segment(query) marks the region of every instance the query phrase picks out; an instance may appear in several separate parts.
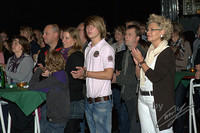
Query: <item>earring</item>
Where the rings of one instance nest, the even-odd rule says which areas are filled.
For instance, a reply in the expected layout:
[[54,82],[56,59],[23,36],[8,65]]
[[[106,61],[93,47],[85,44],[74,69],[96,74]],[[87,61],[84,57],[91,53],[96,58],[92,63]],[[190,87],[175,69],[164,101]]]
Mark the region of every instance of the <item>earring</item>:
[[162,33],[160,37],[163,38],[163,37]]

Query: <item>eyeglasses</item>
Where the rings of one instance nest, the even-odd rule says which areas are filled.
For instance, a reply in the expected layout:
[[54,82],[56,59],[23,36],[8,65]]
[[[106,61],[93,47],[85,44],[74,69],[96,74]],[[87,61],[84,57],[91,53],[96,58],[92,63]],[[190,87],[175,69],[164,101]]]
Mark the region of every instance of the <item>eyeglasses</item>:
[[146,32],[150,31],[150,32],[154,31],[163,30],[159,28],[160,29],[156,28],[158,29],[154,28],[156,29],[150,28],[152,29],[147,29]]

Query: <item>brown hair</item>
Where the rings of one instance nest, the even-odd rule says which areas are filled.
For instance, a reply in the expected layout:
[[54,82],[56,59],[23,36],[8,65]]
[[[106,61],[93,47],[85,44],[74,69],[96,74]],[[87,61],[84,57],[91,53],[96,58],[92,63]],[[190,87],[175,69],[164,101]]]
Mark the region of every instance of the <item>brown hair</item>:
[[135,29],[135,31],[136,35],[140,37],[141,36],[140,27],[139,27],[136,25],[129,25],[126,30],[131,29]]
[[95,26],[98,30],[101,36],[101,38],[105,38],[107,33],[106,28],[106,26],[103,18],[99,16],[89,16],[85,21],[85,23],[84,21],[86,28],[88,25],[92,25]]
[[15,36],[13,39],[13,40],[18,39],[19,41],[19,43],[22,47],[22,51],[25,53],[29,54],[30,52],[30,46],[27,38],[26,38],[22,36]]
[[75,40],[75,44],[73,44],[72,48],[69,50],[68,55],[69,56],[73,53],[77,51],[82,51],[82,46],[80,38],[79,33],[77,29],[73,27],[71,27],[64,29],[63,32],[68,32],[73,39]]
[[53,51],[47,53],[46,57],[45,58],[46,69],[50,71],[48,72],[54,72],[62,70],[65,70],[65,65],[66,63],[64,58],[62,54],[58,51],[53,50]]
[[121,25],[119,26],[117,26],[114,30],[114,32],[118,31],[122,33],[124,36],[125,34],[125,27]]

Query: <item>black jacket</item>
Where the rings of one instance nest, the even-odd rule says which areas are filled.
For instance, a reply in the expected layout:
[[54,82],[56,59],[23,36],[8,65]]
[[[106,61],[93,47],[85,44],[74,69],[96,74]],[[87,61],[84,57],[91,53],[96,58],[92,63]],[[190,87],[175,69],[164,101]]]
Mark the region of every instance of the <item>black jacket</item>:
[[66,71],[68,75],[69,79],[70,96],[70,101],[78,101],[84,98],[83,93],[83,85],[85,81],[80,79],[74,79],[71,74],[71,71],[77,70],[76,69],[77,66],[83,67],[84,65],[84,56],[82,52],[78,51],[77,51],[73,53],[68,57],[66,67]]

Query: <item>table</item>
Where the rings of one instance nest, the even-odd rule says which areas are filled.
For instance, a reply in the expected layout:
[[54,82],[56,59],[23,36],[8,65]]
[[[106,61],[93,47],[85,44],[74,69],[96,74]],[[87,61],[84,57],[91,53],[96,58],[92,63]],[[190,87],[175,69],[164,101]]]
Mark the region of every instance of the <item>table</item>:
[[[43,103],[46,99],[46,94],[42,92],[38,91],[28,90],[16,88],[10,88],[8,89],[0,89],[0,97],[6,100],[6,101],[10,101],[16,103],[19,107],[24,113],[26,115],[28,115],[35,111],[35,124],[36,128],[34,129],[39,130],[39,120],[38,118],[37,107]],[[1,115],[2,111],[1,113],[1,107],[0,109],[0,115]],[[4,116],[0,116],[1,117],[1,118]],[[1,127],[4,128],[5,130],[5,127]],[[37,132],[36,130],[35,132]],[[2,121],[1,122],[2,124]]]
[[180,82],[186,87],[189,85],[190,81],[190,79],[194,78],[195,74],[195,72],[183,71],[181,72],[176,72],[175,75],[175,88],[177,88],[177,87]]

